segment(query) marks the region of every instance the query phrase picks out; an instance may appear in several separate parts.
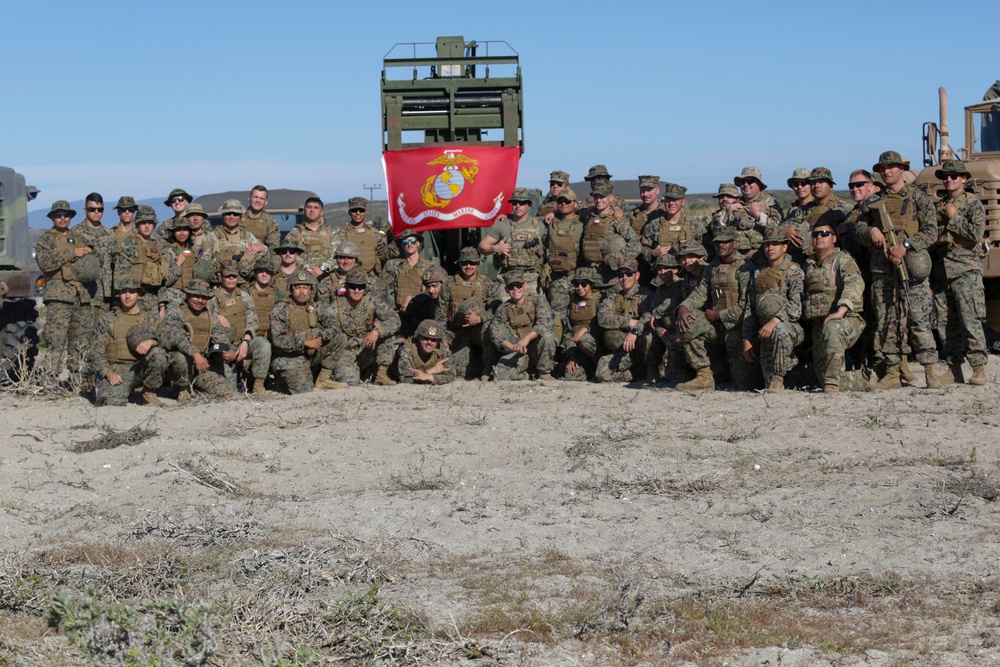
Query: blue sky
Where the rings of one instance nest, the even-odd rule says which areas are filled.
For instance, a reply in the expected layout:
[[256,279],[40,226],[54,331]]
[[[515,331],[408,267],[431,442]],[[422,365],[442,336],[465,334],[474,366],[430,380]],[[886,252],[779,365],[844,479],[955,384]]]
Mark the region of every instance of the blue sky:
[[468,40],[506,40],[520,55],[524,82],[526,151],[520,164],[519,185],[545,187],[550,169],[565,169],[578,181],[592,164],[605,163],[617,180],[650,172],[699,192],[713,191],[750,163],[759,166],[771,187],[782,187],[794,167],[828,166],[841,186],[854,167],[870,167],[883,149],[896,149],[919,165],[922,122],[937,119],[937,87],[948,87],[954,143],[962,142],[962,106],[978,100],[999,75],[994,41],[1000,6],[995,3],[650,3],[563,3],[269,2],[75,3],[40,0],[7,13],[0,51],[7,66],[4,132],[0,133],[0,163],[17,169],[43,191],[31,208],[46,208],[56,199],[76,200],[95,189],[108,198],[162,196],[179,185],[196,195],[252,185],[312,189],[329,202],[364,193],[363,184],[382,183],[379,84],[382,58],[396,42],[433,42],[437,35],[462,35]]

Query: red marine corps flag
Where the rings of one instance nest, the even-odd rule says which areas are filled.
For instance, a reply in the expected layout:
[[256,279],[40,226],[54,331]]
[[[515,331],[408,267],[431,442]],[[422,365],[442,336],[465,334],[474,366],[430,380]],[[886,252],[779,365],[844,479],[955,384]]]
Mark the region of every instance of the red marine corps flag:
[[504,207],[515,186],[520,152],[519,147],[477,146],[473,145],[443,146],[383,152],[383,161],[386,177],[389,213],[393,231],[396,236],[407,230],[423,231],[428,230],[491,226]]

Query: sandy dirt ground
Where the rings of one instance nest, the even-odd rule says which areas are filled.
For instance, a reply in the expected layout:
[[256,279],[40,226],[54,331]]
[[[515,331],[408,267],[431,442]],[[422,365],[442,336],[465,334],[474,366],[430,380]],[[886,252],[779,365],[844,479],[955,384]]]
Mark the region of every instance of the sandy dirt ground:
[[[1000,536],[997,494],[1000,487],[1000,361],[992,358],[987,387],[953,386],[935,392],[918,387],[880,393],[696,393],[630,386],[540,382],[378,387],[202,404],[97,408],[80,398],[1,394],[0,529],[7,568],[53,553],[158,540],[176,554],[225,545],[222,558],[287,557],[293,548],[341,546],[379,566],[379,595],[418,617],[435,641],[467,649],[423,659],[444,664],[593,665],[1000,665]],[[2,664],[44,664],[44,659],[15,657],[61,636],[7,612],[0,627]],[[136,445],[75,454],[74,444],[143,426],[157,434]]]

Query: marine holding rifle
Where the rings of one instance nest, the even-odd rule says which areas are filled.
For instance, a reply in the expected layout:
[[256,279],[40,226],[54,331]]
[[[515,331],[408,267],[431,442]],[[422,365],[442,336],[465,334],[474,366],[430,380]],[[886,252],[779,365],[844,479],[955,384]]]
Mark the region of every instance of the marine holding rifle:
[[906,184],[903,175],[910,165],[896,151],[885,151],[873,168],[884,180],[886,189],[864,202],[854,232],[859,243],[871,249],[872,298],[876,326],[874,347],[879,379],[873,386],[874,390],[901,388],[900,365],[908,331],[910,346],[924,369],[928,388],[941,388],[937,367],[938,355],[930,321],[932,298],[927,279],[930,271],[930,260],[927,249],[938,240],[937,214],[929,197],[914,186]]

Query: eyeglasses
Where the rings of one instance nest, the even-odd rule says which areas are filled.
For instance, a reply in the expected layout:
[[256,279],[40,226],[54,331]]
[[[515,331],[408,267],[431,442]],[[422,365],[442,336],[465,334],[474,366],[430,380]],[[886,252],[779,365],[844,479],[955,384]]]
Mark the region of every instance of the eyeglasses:
[[105,209],[103,208],[105,207],[86,207],[86,211],[91,213],[95,212],[99,212],[103,213]]
[[414,244],[418,243],[418,239],[412,238],[405,238],[407,239],[402,239],[400,242],[401,245],[407,245]]
[[833,235],[835,233],[830,230],[823,230],[819,231],[815,231],[811,232],[812,238],[821,238],[819,237],[825,238]]
[[506,285],[507,290],[518,289],[523,289],[526,283],[523,282],[513,282]]
[[790,187],[794,188],[808,186],[809,182],[805,180],[789,180]]
[[961,177],[959,175],[951,174],[945,174],[941,179],[942,181],[953,180],[957,180]]
[[180,196],[174,196],[170,201],[171,204],[187,201],[186,197]]
[[636,271],[628,270],[622,270],[618,272],[618,276],[619,278],[624,277],[631,277],[635,275]]
[[848,183],[849,189],[859,189],[871,183],[871,181],[860,181],[858,182],[852,182]]

